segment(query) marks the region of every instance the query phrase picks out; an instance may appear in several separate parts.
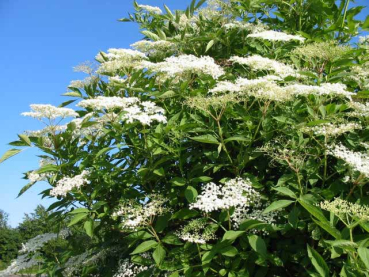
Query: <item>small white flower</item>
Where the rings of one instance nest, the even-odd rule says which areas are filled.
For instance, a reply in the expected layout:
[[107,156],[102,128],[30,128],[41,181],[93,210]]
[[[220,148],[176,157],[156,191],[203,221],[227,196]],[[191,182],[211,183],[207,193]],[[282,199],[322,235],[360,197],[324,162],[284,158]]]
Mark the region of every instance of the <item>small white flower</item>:
[[75,188],[79,189],[81,187],[89,182],[87,178],[89,172],[85,170],[82,173],[73,177],[63,177],[62,179],[57,182],[56,187],[55,187],[50,191],[50,195],[55,196],[66,196],[68,192]]
[[266,30],[268,31],[264,31],[252,34],[250,34],[246,37],[256,38],[273,41],[293,41],[293,40],[297,41],[304,42],[305,38],[302,37],[297,35],[291,35],[281,32],[274,31],[270,30]]
[[29,116],[38,119],[46,118],[51,119],[71,117],[77,117],[78,115],[74,110],[67,108],[61,107],[57,107],[47,104],[33,104],[31,105],[30,106],[32,111],[30,112],[25,112],[21,114],[24,116]]
[[162,14],[162,10],[158,7],[147,5],[145,5],[139,4],[138,7],[141,8],[141,9],[153,14]]

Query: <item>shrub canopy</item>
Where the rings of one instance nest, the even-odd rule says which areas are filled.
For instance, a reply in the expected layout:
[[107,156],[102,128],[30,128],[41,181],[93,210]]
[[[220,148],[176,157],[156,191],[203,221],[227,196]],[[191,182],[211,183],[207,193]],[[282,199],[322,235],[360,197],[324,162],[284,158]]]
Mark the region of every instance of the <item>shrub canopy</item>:
[[[365,102],[369,89],[369,37],[363,37],[356,43],[354,39],[364,29],[369,27],[369,19],[362,21],[355,19],[363,7],[350,7],[350,1],[317,0],[291,1],[202,0],[198,2],[194,0],[186,11],[171,11],[166,5],[164,13],[160,8],[134,3],[135,12],[120,20],[139,23],[144,39],[131,45],[133,49],[109,49],[96,55],[96,63],[85,63],[74,68],[87,74],[86,79],[71,82],[66,96],[77,98],[55,107],[50,105],[31,105],[31,112],[23,113],[46,124],[45,129],[23,133],[0,161],[19,153],[23,147],[37,147],[42,151],[40,167],[24,174],[30,181],[21,194],[39,181],[47,181],[51,188],[42,192],[43,197],[53,197],[57,199],[49,208],[49,219],[58,227],[53,234],[45,234],[32,239],[7,272],[14,272],[27,265],[43,264],[40,272],[53,276],[240,276],[367,276],[369,271],[369,211],[366,187],[369,175],[369,134],[368,127],[369,105]],[[54,251],[43,252],[43,247],[60,236],[66,241]]]

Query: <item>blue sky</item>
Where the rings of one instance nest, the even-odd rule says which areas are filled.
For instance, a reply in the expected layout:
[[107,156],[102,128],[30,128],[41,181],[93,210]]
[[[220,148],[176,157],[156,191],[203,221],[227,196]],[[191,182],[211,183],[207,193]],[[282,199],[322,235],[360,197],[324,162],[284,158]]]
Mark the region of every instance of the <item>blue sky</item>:
[[[133,10],[132,0],[65,0],[61,1],[39,0],[30,1],[24,0],[0,0],[0,51],[1,55],[0,78],[1,82],[0,91],[1,100],[0,117],[0,126],[3,131],[0,134],[0,155],[10,148],[7,143],[16,139],[18,134],[28,130],[36,130],[42,127],[37,121],[19,115],[23,112],[29,110],[29,104],[36,103],[57,105],[68,99],[61,96],[65,91],[70,81],[82,78],[79,74],[73,72],[72,67],[82,62],[93,59],[98,52],[110,48],[127,48],[132,43],[142,38],[136,25],[132,23],[120,23],[115,20],[126,16],[128,12]],[[15,226],[22,220],[24,213],[30,213],[39,204],[49,205],[50,200],[42,200],[38,194],[42,190],[47,188],[47,184],[37,184],[20,198],[16,199],[18,192],[28,182],[22,179],[23,173],[29,170],[38,168],[38,159],[34,156],[38,153],[33,149],[28,150],[0,165],[0,209],[4,210],[10,214],[10,224]],[[164,2],[172,9],[183,9],[189,4],[190,0],[143,0],[138,3],[162,7]],[[364,5],[367,0],[360,0],[355,3]]]
[[[9,149],[8,143],[16,139],[18,134],[26,130],[36,130],[42,127],[35,119],[19,116],[23,112],[29,110],[29,104],[36,103],[59,105],[68,98],[59,96],[65,92],[70,81],[79,79],[84,76],[74,72],[72,67],[82,62],[93,59],[99,51],[105,51],[109,48],[128,48],[130,44],[142,38],[137,25],[133,23],[120,23],[115,20],[126,16],[129,11],[133,11],[133,0],[65,0],[61,1],[39,0],[30,1],[26,0],[0,0],[0,51],[1,55],[0,78],[1,82],[0,91],[0,124],[2,131],[0,135],[0,156]],[[47,206],[51,202],[46,200],[42,201],[38,193],[48,186],[44,184],[37,184],[18,199],[16,197],[19,191],[28,182],[22,179],[23,173],[29,170],[38,168],[37,152],[33,149],[29,149],[24,152],[0,165],[0,208],[10,214],[10,224],[15,227],[22,219],[25,212],[29,213],[40,203]],[[143,0],[139,3],[162,7],[164,2],[172,9],[185,9],[191,0]]]

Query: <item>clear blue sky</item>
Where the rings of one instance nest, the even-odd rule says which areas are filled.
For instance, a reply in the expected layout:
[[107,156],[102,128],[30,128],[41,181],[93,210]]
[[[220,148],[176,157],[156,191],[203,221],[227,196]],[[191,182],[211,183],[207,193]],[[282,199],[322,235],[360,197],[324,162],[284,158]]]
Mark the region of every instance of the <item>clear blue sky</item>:
[[[80,79],[83,75],[73,72],[72,67],[82,62],[93,59],[99,51],[105,51],[109,48],[128,48],[130,44],[141,39],[141,35],[136,24],[116,22],[118,19],[126,16],[128,12],[133,11],[133,0],[65,0],[61,1],[49,0],[0,0],[0,51],[1,55],[0,78],[0,125],[1,129],[0,138],[0,156],[8,149],[7,143],[16,139],[18,134],[26,130],[36,130],[42,127],[35,119],[22,117],[20,113],[29,110],[29,105],[33,103],[40,103],[57,105],[68,99],[59,95],[66,93],[66,88],[70,81]],[[10,214],[10,224],[15,227],[22,219],[25,212],[29,213],[40,203],[47,206],[50,202],[41,199],[38,193],[49,186],[45,184],[37,184],[18,199],[15,199],[19,191],[28,181],[22,179],[23,173],[29,170],[38,168],[37,152],[31,148],[24,152],[0,165],[0,208]],[[185,9],[191,0],[143,0],[138,3],[162,7],[164,2],[172,9]]]
[[[0,94],[1,98],[0,119],[0,155],[10,148],[6,144],[17,138],[16,134],[22,133],[26,130],[36,130],[42,127],[36,120],[20,116],[21,112],[28,111],[30,104],[37,103],[57,105],[68,99],[61,97],[70,81],[82,78],[79,74],[73,72],[72,67],[84,61],[92,60],[99,51],[111,48],[128,48],[130,44],[142,38],[136,25],[132,23],[120,23],[115,20],[126,16],[128,12],[133,10],[131,0],[65,0],[61,1],[49,0],[0,0],[0,51],[1,55],[0,78]],[[47,184],[37,184],[20,198],[16,199],[18,192],[28,182],[22,179],[22,173],[32,169],[38,169],[38,160],[34,155],[38,153],[32,148],[0,165],[0,209],[4,210],[10,214],[10,224],[15,226],[22,220],[24,213],[29,213],[40,203],[47,206],[51,201],[41,200],[38,194],[41,190],[47,188]],[[162,7],[164,2],[172,9],[183,9],[189,4],[191,0],[143,0],[138,3]],[[356,4],[364,5],[367,0],[358,0]]]

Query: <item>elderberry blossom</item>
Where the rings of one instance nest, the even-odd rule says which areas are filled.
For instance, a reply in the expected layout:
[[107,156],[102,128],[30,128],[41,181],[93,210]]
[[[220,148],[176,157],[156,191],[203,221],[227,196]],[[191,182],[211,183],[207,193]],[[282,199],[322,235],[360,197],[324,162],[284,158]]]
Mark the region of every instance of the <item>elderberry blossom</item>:
[[351,101],[349,104],[350,108],[351,108],[355,111],[350,112],[350,115],[356,117],[368,117],[369,115],[369,102],[362,103],[354,101]]
[[165,80],[169,78],[174,78],[181,79],[189,77],[192,73],[195,74],[202,75],[202,74],[211,76],[215,79],[217,79],[225,73],[221,66],[217,65],[214,60],[214,59],[208,56],[197,57],[193,55],[181,55],[177,57],[172,57],[166,58],[163,62],[155,63],[147,62],[143,62],[140,66],[141,68],[145,68],[154,73],[158,74]]
[[261,57],[263,56],[257,55],[253,55],[248,57],[243,57],[233,56],[229,59],[234,63],[237,63],[242,65],[246,65],[251,68],[252,71],[272,71],[277,75],[283,78],[290,76],[297,76],[297,73],[295,69],[290,66],[272,59]]
[[347,148],[341,144],[337,145],[331,146],[329,150],[328,149],[328,154],[332,155],[335,157],[344,161],[354,170],[359,172],[365,176],[365,177],[369,177],[369,157],[367,153],[355,152],[352,151]]
[[[87,108],[91,108],[98,111],[105,110],[121,109],[124,113],[121,117],[122,120],[126,120],[127,123],[132,123],[137,120],[144,125],[150,125],[154,121],[166,123],[166,117],[164,116],[165,110],[157,106],[154,102],[146,101],[140,102],[138,98],[134,97],[127,97],[123,98],[119,97],[106,97],[100,96],[94,99],[89,99],[81,101],[77,106]],[[107,113],[104,118],[109,119],[110,116],[113,116],[113,120],[118,118],[112,113]],[[107,121],[102,119],[99,121]]]
[[223,185],[218,185],[214,183],[210,183],[206,184],[202,193],[197,198],[195,203],[190,204],[190,209],[198,209],[207,213],[218,210],[227,210],[233,207],[242,206],[251,206],[259,201],[260,195],[258,192],[253,189],[250,179],[235,178],[228,181]]
[[27,253],[34,252],[40,249],[47,243],[52,240],[53,240],[57,239],[58,235],[59,234],[51,233],[46,233],[37,236],[29,240],[24,244],[22,246],[20,253]]
[[47,174],[38,174],[37,171],[31,171],[31,172],[27,174],[27,177],[30,182],[31,183],[35,183],[37,182],[46,180],[47,176]]
[[335,96],[339,96],[351,99],[351,96],[355,94],[348,91],[346,85],[339,83],[324,83],[319,86],[313,85],[309,85],[295,84],[284,87],[287,92],[296,96],[306,96],[311,94],[315,95],[324,96],[322,95]]
[[95,98],[83,100],[77,104],[77,106],[85,108],[89,108],[100,111],[106,109],[106,110],[119,109],[124,109],[130,106],[139,102],[139,99],[136,97],[109,97],[99,96]]
[[17,273],[23,270],[31,268],[37,266],[40,262],[39,256],[38,255],[34,255],[30,257],[29,257],[28,253],[23,255],[19,255],[5,270],[1,271],[0,272],[0,277],[7,277]]
[[359,42],[360,44],[364,44],[369,43],[369,35],[365,36],[360,36],[359,38]]
[[232,21],[223,25],[223,29],[224,28],[227,30],[232,30],[236,29],[241,30],[246,30],[252,33],[259,33],[266,30],[268,27],[265,25],[258,23],[257,24],[253,23],[246,22],[235,20],[233,21]]
[[148,195],[148,201],[144,203],[137,203],[133,201],[126,202],[116,209],[116,210],[113,214],[114,217],[121,217],[123,227],[129,229],[137,229],[138,227],[142,227],[152,223],[154,217],[159,216],[169,211],[170,209],[164,206],[168,200],[160,195],[156,194]]
[[112,276],[115,277],[134,277],[143,272],[149,269],[149,267],[147,266],[139,265],[132,263],[127,259],[120,261],[120,263],[119,268],[118,268],[116,273]]
[[324,201],[319,204],[319,206],[323,209],[333,213],[334,214],[342,219],[343,217],[346,221],[346,216],[360,220],[363,220],[368,221],[369,219],[369,206],[352,203],[345,200],[338,198],[336,198],[332,201]]
[[82,173],[73,177],[64,177],[60,180],[57,182],[56,187],[55,187],[50,191],[50,195],[57,197],[58,196],[66,196],[68,192],[75,188],[79,189],[81,187],[89,183],[88,179],[86,177],[88,176],[89,172],[85,170]]
[[[235,208],[235,210],[231,216],[232,224],[235,229],[239,228],[240,224],[244,222],[245,220],[250,219],[255,220],[272,225],[274,225],[279,215],[279,213],[275,211],[267,213],[264,213],[264,212],[266,205],[261,202],[257,202],[251,207],[247,205],[242,205]],[[268,234],[268,231],[255,230],[256,233],[260,232],[264,234]]]
[[157,14],[162,14],[162,10],[158,7],[154,6],[146,5],[139,4],[138,7],[143,10],[147,11],[148,13]]
[[176,232],[176,234],[180,239],[193,243],[204,244],[210,240],[216,239],[216,235],[212,232],[210,228],[205,228],[208,226],[206,218],[202,218],[200,219],[196,219],[189,222],[186,226],[182,227],[180,231]]
[[338,136],[344,133],[352,131],[356,129],[362,129],[361,125],[357,123],[336,124],[330,123],[325,123],[316,126],[310,127],[306,127],[302,128],[303,133],[304,132],[312,132],[314,135],[319,136],[333,137]]
[[304,42],[305,38],[302,37],[297,35],[292,35],[281,32],[269,30],[265,31],[264,31],[252,34],[250,34],[246,37],[256,38],[265,40],[276,41],[295,41]]
[[129,49],[120,49],[112,48],[108,49],[108,53],[99,53],[95,58],[101,63],[99,69],[98,67],[97,73],[101,74],[110,73],[115,73],[120,70],[134,67],[141,63],[141,62],[147,58],[145,54],[135,50]]
[[154,57],[169,56],[175,52],[176,50],[176,44],[173,43],[168,41],[163,40],[153,41],[145,40],[141,40],[131,45],[131,47],[141,52],[146,54],[147,56]]
[[24,116],[29,116],[38,119],[46,118],[51,119],[71,117],[77,117],[78,115],[74,110],[67,108],[61,107],[57,107],[47,104],[33,104],[31,105],[30,106],[32,111],[30,112],[25,112],[21,114]]

